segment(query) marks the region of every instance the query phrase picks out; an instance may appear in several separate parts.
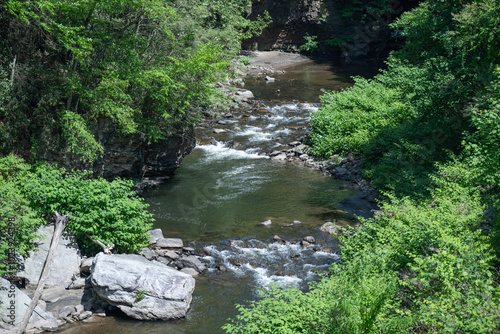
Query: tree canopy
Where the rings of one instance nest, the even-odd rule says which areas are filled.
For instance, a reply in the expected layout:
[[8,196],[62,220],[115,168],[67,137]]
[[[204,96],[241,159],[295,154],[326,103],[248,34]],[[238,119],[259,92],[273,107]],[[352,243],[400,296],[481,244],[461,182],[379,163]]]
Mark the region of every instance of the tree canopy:
[[201,108],[221,98],[214,84],[227,76],[231,58],[238,52],[241,39],[257,32],[265,26],[265,18],[254,21],[247,20],[244,13],[252,3],[246,0],[218,1],[190,0],[168,1],[151,1],[139,0],[111,1],[7,0],[0,5],[0,117],[1,124],[0,136],[3,153],[15,152],[25,156],[36,143],[36,136],[42,127],[52,127],[65,136],[70,151],[80,156],[83,161],[94,161],[103,149],[92,135],[91,128],[99,117],[111,118],[122,133],[143,133],[150,142],[166,138],[182,125],[191,124],[199,120]]

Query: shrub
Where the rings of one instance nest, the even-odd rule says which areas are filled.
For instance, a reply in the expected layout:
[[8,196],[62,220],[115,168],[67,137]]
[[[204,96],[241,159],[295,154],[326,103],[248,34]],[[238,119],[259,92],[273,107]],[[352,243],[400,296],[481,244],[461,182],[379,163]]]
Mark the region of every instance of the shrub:
[[27,256],[27,251],[34,248],[32,241],[36,237],[35,231],[44,221],[37,216],[37,212],[29,207],[28,202],[14,182],[12,182],[12,176],[21,170],[25,170],[29,167],[22,160],[12,156],[0,160],[0,276],[11,273],[15,271],[15,264],[14,260],[18,255],[23,256]]
[[327,92],[321,98],[323,105],[317,112],[312,114],[311,125],[312,130],[311,139],[313,146],[312,150],[314,154],[322,156],[329,156],[334,153],[347,152],[360,153],[365,145],[383,129],[396,126],[404,119],[408,117],[410,110],[405,104],[400,101],[402,97],[397,89],[389,89],[381,83],[375,80],[368,80],[361,78],[355,78],[355,86],[340,92]]
[[27,219],[36,213],[36,221],[39,225],[42,219],[47,218],[55,211],[69,215],[69,222],[67,228],[72,231],[79,243],[84,253],[91,254],[101,249],[89,239],[99,240],[105,244],[115,244],[116,252],[132,252],[147,245],[148,236],[145,232],[151,228],[152,215],[146,210],[148,205],[131,190],[133,183],[129,180],[117,179],[110,182],[100,178],[92,179],[90,173],[78,171],[69,172],[64,169],[45,164],[40,164],[31,168],[17,159],[18,165],[7,164],[14,158],[10,157],[0,159],[0,166],[3,175],[8,175],[12,187],[16,187],[15,192],[9,193],[18,203],[26,208],[26,214],[19,210],[22,219]]

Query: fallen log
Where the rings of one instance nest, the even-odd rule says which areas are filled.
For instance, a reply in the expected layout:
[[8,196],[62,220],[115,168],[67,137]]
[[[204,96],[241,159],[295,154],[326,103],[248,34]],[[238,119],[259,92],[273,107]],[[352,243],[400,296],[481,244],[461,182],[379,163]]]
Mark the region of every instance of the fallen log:
[[54,255],[61,236],[64,229],[68,221],[68,215],[62,215],[57,212],[55,212],[56,219],[54,232],[49,251],[43,268],[42,273],[40,278],[34,295],[24,316],[23,320],[20,325],[18,333],[21,334],[25,333],[27,327],[31,316],[35,308],[42,293],[47,279],[49,274],[50,267],[53,261]]
[[108,255],[112,254],[111,251],[114,247],[116,245],[106,245],[100,241],[95,239],[94,239],[87,234],[86,237],[90,239],[93,242],[98,245],[102,248],[104,253]]

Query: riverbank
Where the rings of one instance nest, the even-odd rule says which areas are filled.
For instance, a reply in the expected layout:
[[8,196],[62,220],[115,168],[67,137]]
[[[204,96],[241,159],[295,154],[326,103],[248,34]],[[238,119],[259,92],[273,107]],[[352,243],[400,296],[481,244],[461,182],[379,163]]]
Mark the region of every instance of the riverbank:
[[[309,154],[309,147],[306,133],[299,140],[288,143],[289,147],[267,153],[273,160],[289,162],[317,170],[326,175],[346,182],[358,192],[340,203],[341,208],[350,214],[367,218],[372,217],[374,213],[379,210],[377,202],[378,191],[371,186],[369,181],[362,177],[361,168],[365,161],[364,157],[351,155],[341,156],[336,154],[326,159],[320,159]],[[290,69],[296,70],[301,67],[314,62],[312,58],[296,53],[287,53],[276,51],[243,51],[242,56],[250,58],[241,77],[250,76],[267,82],[278,80]],[[298,106],[310,107],[313,111],[318,104],[313,104],[302,101]]]

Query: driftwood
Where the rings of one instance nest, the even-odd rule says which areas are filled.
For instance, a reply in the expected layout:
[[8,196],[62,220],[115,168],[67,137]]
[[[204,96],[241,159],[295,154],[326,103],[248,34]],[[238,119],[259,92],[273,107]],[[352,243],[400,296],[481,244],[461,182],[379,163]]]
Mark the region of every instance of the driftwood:
[[86,237],[90,239],[93,242],[98,245],[103,249],[104,253],[108,255],[112,254],[111,251],[114,247],[116,245],[106,245],[100,241],[95,239],[94,239],[87,234]]
[[23,320],[20,325],[18,333],[22,334],[25,333],[30,318],[34,310],[43,291],[44,286],[49,274],[50,267],[53,261],[54,255],[61,236],[64,229],[68,221],[68,215],[62,215],[57,212],[55,212],[56,219],[54,232],[48,254],[34,295],[24,316]]
[[13,62],[11,73],[11,77],[10,84],[12,85],[14,81],[15,71],[17,59],[17,55],[15,55]]

